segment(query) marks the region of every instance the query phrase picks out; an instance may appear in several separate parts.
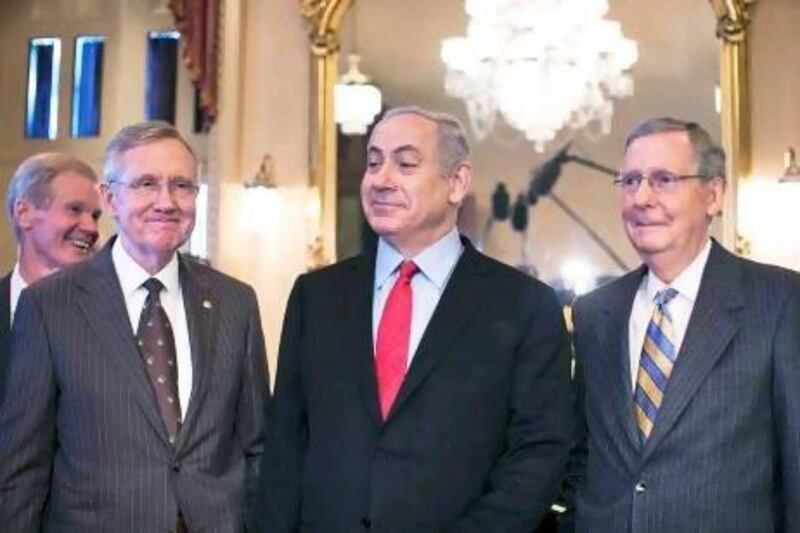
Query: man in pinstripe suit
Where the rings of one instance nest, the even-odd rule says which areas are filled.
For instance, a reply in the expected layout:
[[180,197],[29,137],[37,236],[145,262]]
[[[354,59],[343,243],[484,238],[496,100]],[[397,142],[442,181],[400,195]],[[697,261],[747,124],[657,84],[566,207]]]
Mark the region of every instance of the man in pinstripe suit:
[[709,237],[709,224],[723,204],[725,155],[698,125],[664,118],[645,121],[630,134],[619,178],[622,218],[628,237],[644,261],[644,266],[578,300],[574,307],[577,400],[581,423],[571,479],[577,490],[577,530],[605,532],[743,532],[800,531],[800,274],[752,262],[730,254]]
[[93,169],[78,158],[65,153],[49,152],[33,155],[21,163],[10,180],[6,200],[6,211],[18,244],[16,263],[12,271],[0,279],[0,367],[6,359],[11,325],[19,295],[26,286],[63,267],[85,260],[93,250],[99,235],[97,224],[101,213],[100,202],[96,187],[97,177]]
[[257,477],[262,446],[265,405],[269,396],[263,337],[255,294],[249,286],[176,254],[195,224],[196,161],[190,147],[170,125],[145,123],[122,128],[106,150],[105,181],[100,187],[105,207],[115,220],[119,234],[90,260],[60,272],[23,291],[12,335],[6,398],[0,409],[0,530],[14,532],[39,531],[189,531],[240,532],[249,521],[249,502]]

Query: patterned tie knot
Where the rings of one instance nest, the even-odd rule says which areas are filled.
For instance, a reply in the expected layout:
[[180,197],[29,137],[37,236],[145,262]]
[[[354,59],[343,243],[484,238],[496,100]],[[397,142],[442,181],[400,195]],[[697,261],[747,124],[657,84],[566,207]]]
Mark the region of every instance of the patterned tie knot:
[[399,281],[409,284],[412,278],[419,270],[418,266],[412,261],[403,261],[399,268]]
[[657,306],[662,309],[673,299],[678,295],[678,291],[673,288],[669,287],[662,290],[657,293],[654,298],[654,301]]
[[148,296],[158,296],[164,288],[164,286],[161,281],[155,278],[150,278],[141,285],[148,291]]

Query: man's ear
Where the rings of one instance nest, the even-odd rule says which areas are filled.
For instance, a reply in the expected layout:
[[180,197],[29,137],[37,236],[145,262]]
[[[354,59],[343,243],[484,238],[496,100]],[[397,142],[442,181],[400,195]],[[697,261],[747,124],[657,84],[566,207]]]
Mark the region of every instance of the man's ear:
[[114,217],[116,216],[115,199],[115,193],[110,184],[106,182],[102,182],[97,185],[101,200],[103,213]]
[[458,164],[458,165],[449,179],[449,186],[448,201],[454,205],[460,206],[469,191],[472,178],[472,169],[471,164],[467,161]]
[[722,212],[724,204],[725,188],[726,183],[724,178],[720,177],[714,177],[707,181],[706,185],[709,196],[709,200],[707,208],[707,215],[712,218],[718,215]]
[[33,225],[36,208],[28,199],[21,198],[16,200],[13,206],[13,217],[16,224],[22,231],[24,231],[32,227]]

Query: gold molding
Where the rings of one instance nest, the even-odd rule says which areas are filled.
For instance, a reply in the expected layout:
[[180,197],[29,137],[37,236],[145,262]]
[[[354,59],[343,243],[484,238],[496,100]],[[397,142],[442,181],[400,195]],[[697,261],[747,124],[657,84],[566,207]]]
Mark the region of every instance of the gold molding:
[[310,140],[309,153],[310,185],[317,190],[320,198],[320,234],[315,253],[318,261],[323,264],[336,259],[336,131],[333,116],[333,87],[337,79],[339,50],[339,29],[342,17],[354,0],[298,0],[300,11],[309,26],[310,62]]
[[751,127],[749,85],[748,29],[750,17],[749,8],[756,0],[709,0],[717,20],[717,35],[720,40],[720,84],[722,96],[721,109],[721,141],[727,155],[728,173],[728,188],[723,217],[723,243],[730,249],[740,252],[746,251],[740,246],[737,229],[737,202],[739,181],[749,178],[751,170]]

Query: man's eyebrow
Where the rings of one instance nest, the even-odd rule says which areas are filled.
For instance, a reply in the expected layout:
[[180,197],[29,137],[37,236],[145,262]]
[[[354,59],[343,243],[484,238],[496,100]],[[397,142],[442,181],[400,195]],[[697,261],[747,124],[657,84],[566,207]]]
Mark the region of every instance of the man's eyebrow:
[[417,147],[413,145],[402,145],[402,146],[395,148],[393,151],[394,154],[405,154],[409,153],[417,155],[421,155],[421,151]]

